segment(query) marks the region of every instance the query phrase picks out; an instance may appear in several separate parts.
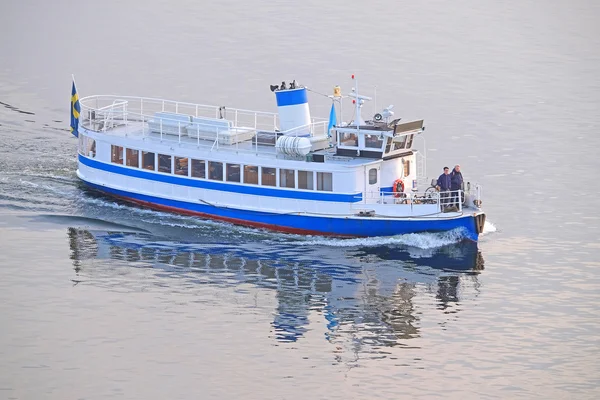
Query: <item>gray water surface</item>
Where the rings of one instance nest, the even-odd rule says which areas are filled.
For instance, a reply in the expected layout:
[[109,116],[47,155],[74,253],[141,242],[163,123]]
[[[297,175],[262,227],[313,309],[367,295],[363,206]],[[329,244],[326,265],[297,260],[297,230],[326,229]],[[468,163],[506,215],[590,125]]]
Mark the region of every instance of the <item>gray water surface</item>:
[[[13,399],[214,399],[580,398],[600,397],[600,277],[600,216],[597,205],[600,110],[600,3],[582,0],[479,2],[474,0],[413,2],[275,1],[125,1],[81,2],[5,1],[0,7],[0,398]],[[439,175],[443,166],[460,163],[467,180],[481,182],[489,225],[477,246],[450,234],[342,240],[279,234],[141,209],[88,191],[76,180],[76,141],[68,132],[71,74],[75,75],[80,97],[97,94],[134,95],[272,111],[276,104],[268,85],[294,79],[312,89],[309,100],[313,116],[327,117],[330,105],[326,95],[338,84],[345,93],[352,88],[351,73],[359,77],[360,91],[377,98],[377,109],[394,103],[396,115],[407,120],[424,118],[429,177]],[[367,113],[376,111],[372,102],[364,107]]]

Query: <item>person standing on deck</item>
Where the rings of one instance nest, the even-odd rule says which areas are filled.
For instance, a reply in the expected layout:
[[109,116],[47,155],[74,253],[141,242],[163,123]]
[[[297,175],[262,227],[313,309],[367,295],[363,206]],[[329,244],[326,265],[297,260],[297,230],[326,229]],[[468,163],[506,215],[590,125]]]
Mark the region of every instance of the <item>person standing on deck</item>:
[[451,203],[455,205],[458,209],[460,203],[462,203],[463,198],[461,192],[460,197],[458,191],[463,189],[463,178],[462,174],[460,170],[460,165],[457,164],[454,168],[450,175],[451,177],[451,188],[452,198]]
[[451,177],[449,173],[449,168],[444,166],[443,170],[443,174],[440,175],[437,181],[437,188],[440,193],[440,203],[443,211],[449,204],[449,199],[451,184]]

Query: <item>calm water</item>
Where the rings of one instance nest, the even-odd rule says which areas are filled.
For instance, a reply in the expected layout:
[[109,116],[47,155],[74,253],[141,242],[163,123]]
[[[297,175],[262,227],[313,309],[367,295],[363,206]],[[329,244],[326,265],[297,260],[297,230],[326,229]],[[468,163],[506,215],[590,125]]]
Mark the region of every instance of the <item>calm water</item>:
[[[591,0],[478,2],[474,0],[414,2],[295,2],[233,1],[161,1],[45,2],[40,0],[0,3],[0,399],[86,399],[247,398],[251,399],[492,398],[598,398],[600,394],[600,277],[600,215],[597,208],[600,89],[600,4]],[[336,84],[349,91],[351,73],[357,74],[364,94],[377,94],[378,107],[394,103],[397,117],[425,118],[429,176],[437,176],[443,165],[461,164],[467,179],[484,184],[484,205],[490,222],[477,247],[450,234],[406,236],[363,240],[333,240],[276,234],[136,208],[87,191],[76,181],[76,141],[68,132],[71,73],[75,74],[80,95],[107,94],[151,96],[272,111],[276,105],[267,85],[294,78],[318,92],[329,93]],[[327,116],[329,100],[314,93],[310,97],[312,115]]]

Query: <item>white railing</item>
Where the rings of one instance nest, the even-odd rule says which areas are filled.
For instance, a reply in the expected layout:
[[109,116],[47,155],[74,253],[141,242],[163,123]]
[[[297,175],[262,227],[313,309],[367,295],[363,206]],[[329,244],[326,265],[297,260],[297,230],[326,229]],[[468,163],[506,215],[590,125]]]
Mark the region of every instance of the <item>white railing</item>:
[[[244,127],[275,132],[278,126],[278,114],[274,113],[199,104],[152,98],[148,98],[125,96],[97,95],[81,98],[80,102],[83,117],[80,122],[85,127],[91,129],[89,122],[93,113],[100,113],[104,110],[114,108],[117,101],[121,105],[125,105],[122,116],[126,121],[128,116],[131,121],[138,121],[152,119],[156,112],[169,112],[197,117],[203,117],[233,121],[233,127]],[[300,131],[307,127],[311,135],[326,134],[327,119],[313,118],[314,122],[305,126],[294,128],[285,133],[292,135],[296,130]],[[134,116],[138,118],[130,118]]]
[[82,111],[84,127],[86,123],[91,111],[100,111],[108,107],[111,107],[116,100],[127,103],[128,115],[143,116],[147,119],[152,118],[156,112],[170,112],[180,114],[184,114],[197,117],[205,117],[219,119],[225,119],[233,121],[235,126],[243,126],[252,127],[258,129],[275,130],[278,122],[278,115],[275,113],[254,111],[250,110],[230,108],[219,106],[206,105],[160,99],[125,96],[98,95],[81,98],[80,103]]
[[[278,114],[274,113],[205,105],[150,98],[99,95],[82,98],[80,102],[82,108],[80,125],[85,128],[110,134],[111,129],[119,127],[118,134],[129,136],[140,135],[145,138],[153,132],[157,133],[161,141],[182,142],[182,138],[194,138],[198,147],[209,147],[213,149],[225,144],[238,151],[248,151],[259,153],[259,145],[274,147],[278,136],[282,135],[295,136],[327,137],[327,120],[313,118],[313,123],[280,132],[277,130]],[[175,118],[180,116],[187,117],[206,118],[207,121],[191,121]],[[178,114],[173,116],[163,115],[158,118],[155,114],[160,112]],[[239,146],[244,141],[249,143]],[[150,127],[152,122],[154,129]]]
[[364,195],[365,202],[361,205],[370,204],[378,204],[392,207],[399,204],[410,205],[412,208],[421,205],[436,205],[439,210],[443,212],[442,207],[455,206],[458,211],[462,211],[465,200],[465,194],[475,196],[475,193],[465,193],[463,190],[440,192],[433,190],[423,192],[389,193],[390,192],[380,193],[371,192]]
[[327,136],[327,131],[328,123],[327,119],[322,121],[317,121],[312,123],[289,129],[289,130],[279,132],[280,134],[288,136],[303,136],[308,134],[315,137],[323,137]]

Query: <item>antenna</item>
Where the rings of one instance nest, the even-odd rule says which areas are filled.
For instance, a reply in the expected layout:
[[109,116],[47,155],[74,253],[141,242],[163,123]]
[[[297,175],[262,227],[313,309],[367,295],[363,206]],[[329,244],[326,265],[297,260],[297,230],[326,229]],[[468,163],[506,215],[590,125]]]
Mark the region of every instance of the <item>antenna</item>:
[[377,113],[377,103],[376,98],[377,86],[375,86],[374,91],[374,108],[373,106],[374,111],[373,114]]
[[[354,101],[356,105],[355,121],[357,129],[359,128],[360,120],[360,110],[358,92],[358,81],[356,78],[356,83],[355,88],[356,86],[356,93],[355,91],[356,97],[356,99],[352,101]],[[352,79],[355,80],[355,76],[356,75],[352,74]]]
[[352,74],[352,79],[356,81],[356,85],[352,89],[352,93],[348,97],[354,97],[353,103],[356,105],[355,116],[355,124],[358,129],[361,119],[360,110],[366,99],[367,100],[372,100],[372,98],[358,94],[358,80],[356,79],[354,74]]

